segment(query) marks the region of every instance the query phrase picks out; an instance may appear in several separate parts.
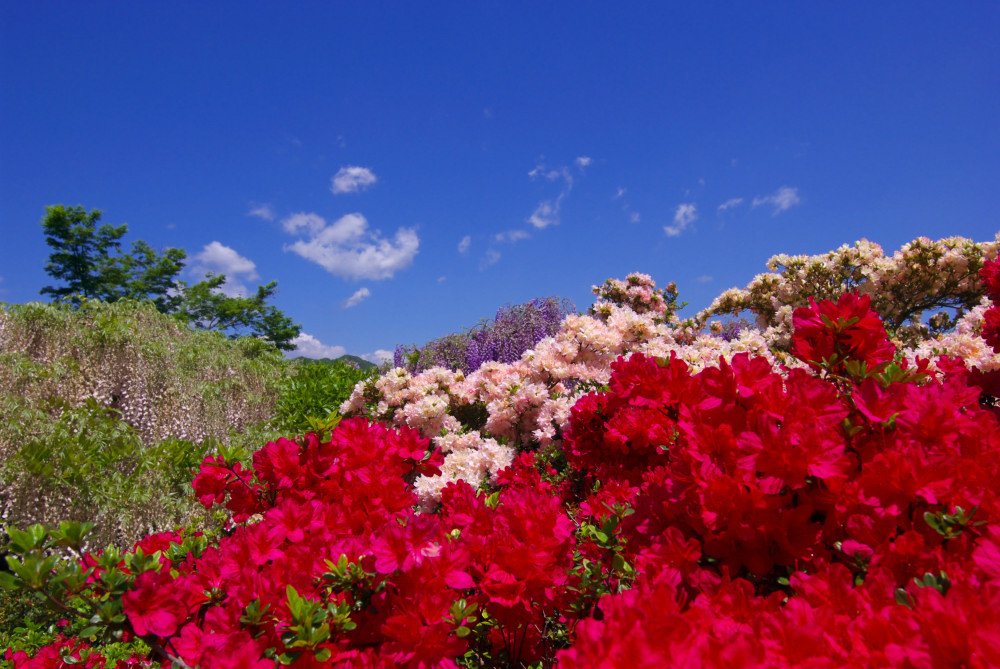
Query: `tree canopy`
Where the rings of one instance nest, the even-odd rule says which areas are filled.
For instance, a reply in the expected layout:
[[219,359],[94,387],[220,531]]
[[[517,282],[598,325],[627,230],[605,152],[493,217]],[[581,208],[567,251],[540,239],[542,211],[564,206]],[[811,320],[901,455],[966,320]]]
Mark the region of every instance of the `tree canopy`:
[[189,286],[181,282],[182,297],[176,313],[193,326],[201,329],[226,331],[236,335],[249,333],[272,342],[281,350],[291,350],[295,348],[290,342],[301,332],[301,326],[293,323],[292,319],[273,306],[266,303],[276,292],[277,282],[273,281],[265,285],[258,286],[256,294],[250,297],[228,296],[221,292],[221,287],[225,282],[226,276],[208,274],[203,281]]
[[83,206],[70,207],[55,205],[46,208],[46,214],[41,223],[46,236],[46,243],[53,249],[45,268],[47,273],[63,285],[42,287],[41,294],[50,296],[56,301],[79,305],[84,298],[113,302],[124,299],[150,300],[160,312],[173,314],[196,328],[224,332],[232,337],[250,335],[269,341],[281,350],[293,350],[291,340],[298,336],[302,328],[276,307],[267,303],[276,293],[276,281],[260,286],[252,297],[227,296],[220,290],[226,279],[225,275],[206,274],[205,279],[191,285],[178,279],[187,256],[183,249],[169,248],[160,253],[141,239],[132,242],[130,252],[122,252],[122,240],[127,232],[127,225],[100,224],[102,212],[96,208],[88,212]]
[[46,235],[46,242],[52,249],[45,271],[65,285],[42,287],[41,294],[50,295],[57,301],[67,301],[77,304],[82,297],[112,302],[122,299],[152,300],[161,312],[169,312],[177,307],[177,295],[170,295],[187,255],[182,249],[168,248],[160,255],[144,241],[133,241],[130,254],[122,252],[122,239],[127,232],[127,225],[112,226],[108,224],[98,225],[103,213],[96,208],[88,212],[81,206],[70,207],[55,205],[46,208],[46,214],[41,223]]

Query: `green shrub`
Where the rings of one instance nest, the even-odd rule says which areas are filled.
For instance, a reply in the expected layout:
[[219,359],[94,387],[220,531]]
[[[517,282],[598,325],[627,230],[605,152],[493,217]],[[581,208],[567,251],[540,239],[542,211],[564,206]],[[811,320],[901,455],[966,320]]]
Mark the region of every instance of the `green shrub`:
[[358,382],[369,378],[378,371],[373,367],[366,370],[359,369],[350,363],[338,361],[326,362],[299,359],[292,362],[291,372],[285,379],[278,399],[274,407],[274,414],[268,426],[272,429],[288,436],[302,434],[312,428],[308,418],[325,419],[336,413],[341,403],[347,399]]

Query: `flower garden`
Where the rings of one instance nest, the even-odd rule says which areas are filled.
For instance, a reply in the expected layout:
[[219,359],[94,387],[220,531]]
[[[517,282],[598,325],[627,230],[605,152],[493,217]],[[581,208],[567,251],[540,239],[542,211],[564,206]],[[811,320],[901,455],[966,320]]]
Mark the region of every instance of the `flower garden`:
[[[918,239],[887,257],[877,245],[862,241],[820,256],[778,256],[745,288],[728,291],[695,318],[679,320],[676,287],[657,288],[650,277],[636,274],[595,287],[597,301],[587,314],[568,313],[556,329],[515,358],[493,359],[469,368],[395,368],[358,383],[335,419],[304,435],[272,440],[245,461],[224,447],[206,457],[191,484],[200,503],[230,515],[226,530],[215,534],[183,529],[146,536],[128,551],[89,547],[87,523],[9,530],[8,573],[0,572],[0,585],[43,601],[62,616],[62,634],[35,653],[8,650],[3,661],[10,667],[415,667],[1000,667],[1000,338],[1000,236],[993,242]],[[712,319],[751,313],[757,324],[735,328]],[[107,647],[128,649],[107,660]]]

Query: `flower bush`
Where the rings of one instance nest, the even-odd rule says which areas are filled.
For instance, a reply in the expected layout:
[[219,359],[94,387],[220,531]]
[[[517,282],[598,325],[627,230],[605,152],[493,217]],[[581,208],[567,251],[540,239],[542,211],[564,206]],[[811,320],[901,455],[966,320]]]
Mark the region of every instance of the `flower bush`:
[[[921,237],[887,258],[878,246],[864,240],[822,256],[774,256],[768,265],[782,272],[758,276],[747,289],[728,291],[694,319],[679,321],[676,285],[660,290],[648,275],[632,274],[624,280],[611,279],[592,289],[598,298],[586,315],[567,315],[554,334],[541,340],[513,363],[488,363],[471,373],[435,367],[416,374],[398,367],[378,379],[357,386],[341,412],[413,427],[435,441],[443,430],[486,433],[511,449],[559,448],[571,406],[593,388],[608,383],[614,359],[635,352],[658,357],[675,355],[698,370],[743,353],[765,358],[774,368],[806,366],[789,352],[794,309],[808,305],[811,294],[836,300],[853,292],[870,302],[872,310],[896,332],[893,340],[910,365],[927,358],[933,371],[939,357],[962,358],[970,369],[1000,370],[1000,357],[982,339],[985,284],[978,273],[987,259],[996,258],[1000,241],[979,243],[956,237],[933,242]],[[746,309],[757,315],[760,329],[742,327],[733,335],[720,337],[700,326],[713,314],[737,314]],[[925,311],[935,307],[972,308],[958,316],[955,329],[937,334],[912,321]],[[447,456],[441,477],[418,484],[425,504],[433,503],[440,488],[465,468],[451,465]],[[476,485],[494,476],[506,460],[491,456]],[[475,446],[471,444],[464,450],[463,460]],[[946,325],[938,318],[938,330]]]
[[452,334],[429,342],[422,347],[397,345],[394,355],[394,367],[407,369],[410,373],[416,373],[440,366],[468,373],[477,369],[485,363],[494,361],[509,363],[518,360],[523,352],[536,344],[540,340],[556,332],[563,317],[574,312],[572,301],[550,297],[542,299],[536,299],[520,305],[502,307],[491,321],[482,323],[468,332],[460,334]]
[[[206,458],[192,486],[202,504],[224,506],[233,519],[228,533],[214,538],[180,531],[147,537],[128,552],[85,553],[85,526],[12,531],[4,587],[46,598],[67,617],[66,635],[32,655],[8,650],[5,661],[13,667],[101,666],[96,653],[108,641],[142,641],[149,652],[116,661],[116,666],[261,667],[551,667],[722,666],[992,667],[1000,665],[1000,427],[993,409],[993,371],[971,368],[958,358],[919,359],[890,339],[869,294],[846,293],[835,300],[812,299],[792,310],[789,354],[743,352],[714,336],[715,361],[696,355],[702,345],[654,309],[642,313],[615,303],[604,314],[566,317],[559,332],[512,364],[490,363],[469,375],[437,368],[415,376],[398,369],[355,389],[358,403],[388,422],[349,416],[331,430],[267,443],[246,467],[225,451]],[[981,275],[988,299],[1000,298],[1000,264],[988,258]],[[990,351],[998,345],[992,301],[980,316]],[[503,448],[503,463],[475,464],[473,454]],[[547,414],[556,435],[524,432]],[[451,459],[456,475],[443,477]]]
[[[897,338],[907,346],[914,346],[930,336],[950,330],[963,314],[977,305],[983,294],[979,273],[985,261],[996,257],[1000,239],[999,233],[995,241],[978,243],[962,237],[952,237],[935,241],[922,237],[906,244],[891,256],[887,256],[879,245],[864,239],[831,252],[814,256],[778,254],[767,262],[769,272],[757,275],[744,289],[734,288],[723,293],[705,310],[696,316],[696,322],[705,323],[712,316],[748,311],[757,317],[758,325],[773,345],[787,346],[792,329],[792,310],[806,304],[809,298],[836,300],[845,293],[854,292],[871,297],[873,307]],[[942,309],[924,322],[923,313],[934,309]]]

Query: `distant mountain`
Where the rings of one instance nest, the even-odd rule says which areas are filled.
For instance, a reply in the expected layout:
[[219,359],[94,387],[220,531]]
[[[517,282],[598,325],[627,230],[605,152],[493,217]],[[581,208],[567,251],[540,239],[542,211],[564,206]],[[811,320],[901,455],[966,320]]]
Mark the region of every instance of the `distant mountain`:
[[364,370],[377,367],[377,365],[354,355],[344,355],[337,359],[337,361],[348,362],[352,362],[358,365],[359,369]]
[[353,355],[344,355],[336,359],[326,358],[319,358],[315,359],[307,358],[299,358],[295,359],[300,364],[318,363],[319,364],[332,365],[336,363],[351,363],[356,364],[359,369],[365,370],[377,367],[378,366],[357,356]]

